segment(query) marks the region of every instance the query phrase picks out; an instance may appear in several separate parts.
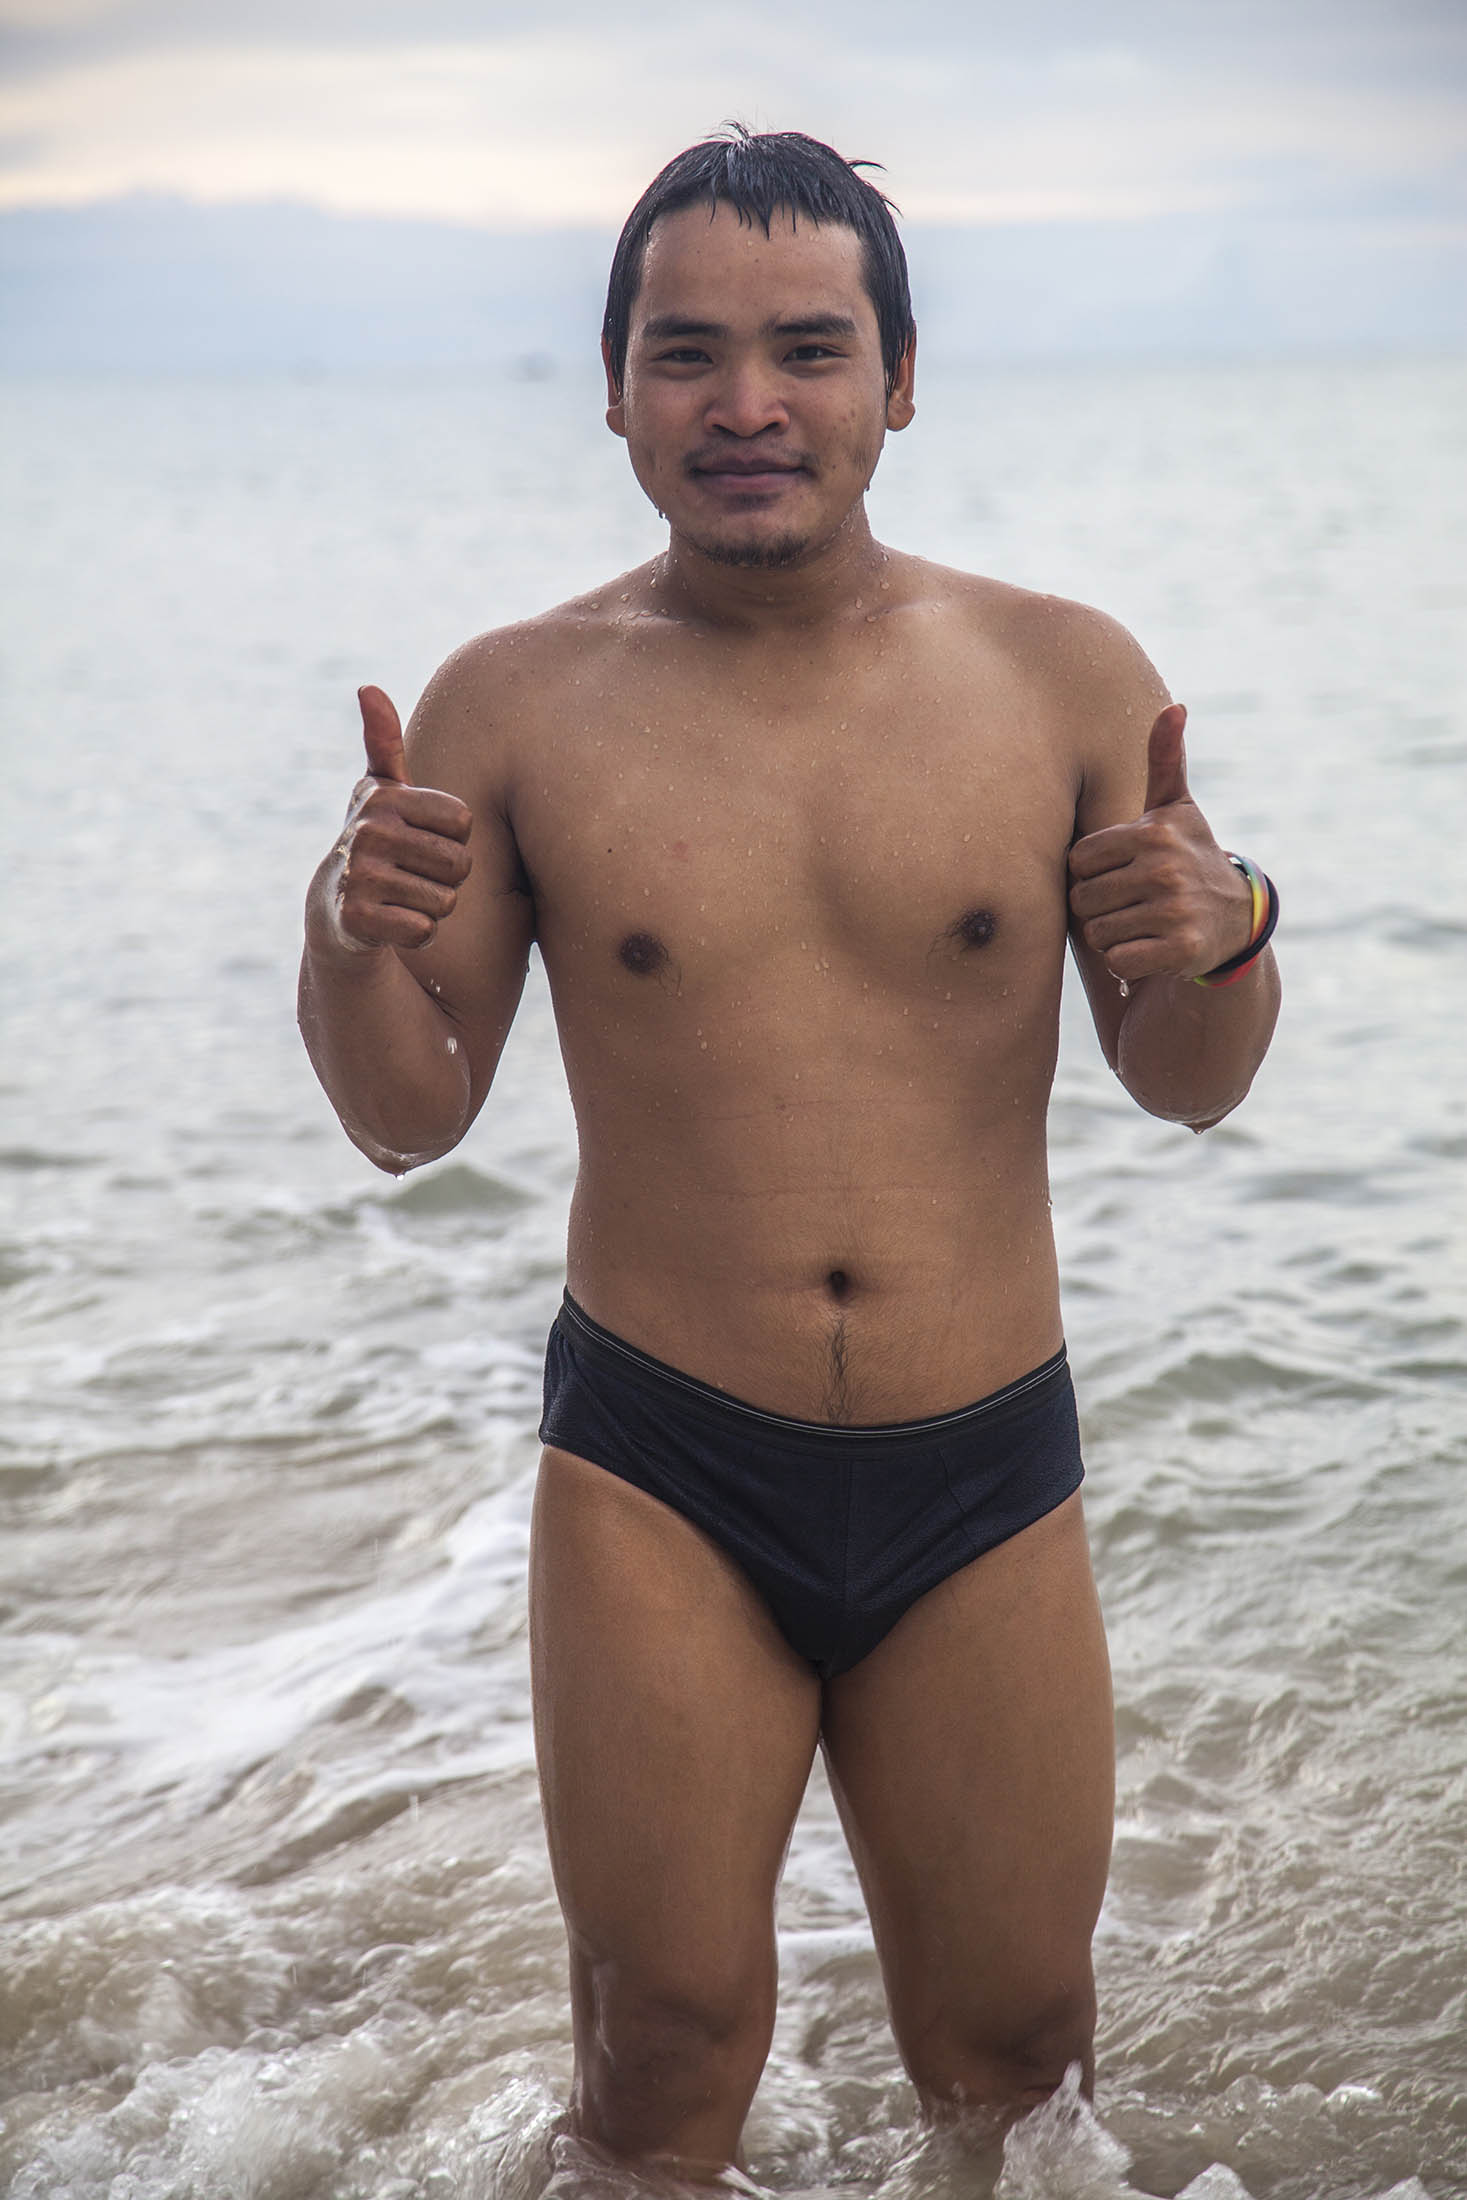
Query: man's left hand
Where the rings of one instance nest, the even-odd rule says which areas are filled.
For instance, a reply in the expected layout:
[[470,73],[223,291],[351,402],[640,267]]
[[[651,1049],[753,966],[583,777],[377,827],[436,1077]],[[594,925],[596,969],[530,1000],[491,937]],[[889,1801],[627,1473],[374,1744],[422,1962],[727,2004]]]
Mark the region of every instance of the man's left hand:
[[1104,828],[1077,841],[1069,850],[1070,908],[1077,932],[1117,978],[1129,983],[1150,976],[1189,978],[1211,971],[1246,947],[1252,931],[1252,898],[1248,882],[1219,846],[1188,791],[1184,749],[1185,707],[1172,703],[1159,714],[1149,735],[1147,779],[1143,814],[1132,822]]

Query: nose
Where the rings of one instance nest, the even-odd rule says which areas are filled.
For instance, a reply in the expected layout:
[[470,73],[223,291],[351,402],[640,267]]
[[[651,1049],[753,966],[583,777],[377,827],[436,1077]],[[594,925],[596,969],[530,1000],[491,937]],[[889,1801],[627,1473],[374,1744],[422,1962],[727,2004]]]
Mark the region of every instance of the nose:
[[756,359],[728,360],[709,399],[704,416],[705,427],[747,439],[788,426],[788,413],[775,375],[766,362]]

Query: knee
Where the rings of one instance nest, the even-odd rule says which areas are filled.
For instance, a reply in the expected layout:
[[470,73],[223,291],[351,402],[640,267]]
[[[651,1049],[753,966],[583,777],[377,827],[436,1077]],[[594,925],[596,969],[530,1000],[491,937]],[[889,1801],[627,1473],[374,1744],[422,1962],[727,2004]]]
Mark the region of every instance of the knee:
[[1083,1988],[1060,1988],[1025,2005],[1001,2009],[941,2011],[902,2051],[910,2075],[930,2112],[946,2113],[974,2106],[1001,2112],[1007,2120],[1042,2104],[1059,2088],[1072,2064],[1080,2064],[1082,2086],[1088,2094],[1093,2079],[1094,1989],[1087,1981]]
[[619,1965],[604,1963],[592,1967],[590,2036],[584,2040],[578,2077],[578,2118],[583,2134],[617,2153],[677,2150],[712,2141],[727,2127],[731,2151],[767,2054],[773,2011],[756,1983],[716,1985],[635,1976]]

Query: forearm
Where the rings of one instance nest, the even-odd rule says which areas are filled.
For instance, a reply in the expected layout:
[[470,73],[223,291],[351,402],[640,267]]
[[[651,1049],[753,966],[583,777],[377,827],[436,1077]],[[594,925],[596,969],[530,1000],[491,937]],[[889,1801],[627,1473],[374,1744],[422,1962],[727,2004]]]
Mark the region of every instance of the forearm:
[[473,1116],[469,1057],[451,1018],[408,970],[404,958],[394,947],[354,949],[332,922],[326,864],[312,882],[306,913],[306,942],[299,979],[298,1021],[312,1064],[349,1137],[378,1167],[395,1174],[440,1155],[456,1144]]
[[1122,1083],[1142,1107],[1156,1116],[1204,1131],[1225,1116],[1243,1100],[1269,1045],[1279,1009],[1280,985],[1273,950],[1269,949],[1237,984],[1215,988],[1200,987],[1188,978],[1153,976],[1132,981],[1119,1026],[1115,1066]]

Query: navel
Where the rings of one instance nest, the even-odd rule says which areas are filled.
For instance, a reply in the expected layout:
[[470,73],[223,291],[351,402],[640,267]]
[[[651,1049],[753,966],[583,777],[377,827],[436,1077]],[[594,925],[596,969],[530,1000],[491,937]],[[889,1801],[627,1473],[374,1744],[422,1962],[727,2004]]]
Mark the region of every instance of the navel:
[[832,1298],[841,1303],[849,1298],[854,1289],[854,1280],[846,1270],[837,1267],[830,1270],[825,1277],[825,1285]]
[[644,931],[635,931],[624,937],[617,948],[618,958],[628,971],[641,976],[655,976],[664,970],[669,960],[668,950],[663,942],[654,934]]

